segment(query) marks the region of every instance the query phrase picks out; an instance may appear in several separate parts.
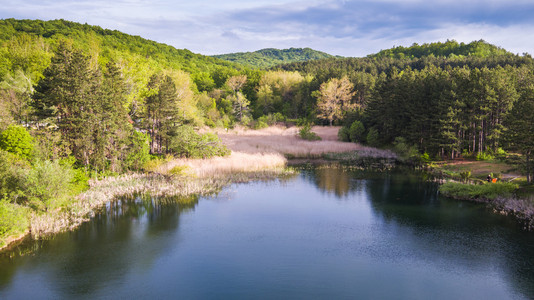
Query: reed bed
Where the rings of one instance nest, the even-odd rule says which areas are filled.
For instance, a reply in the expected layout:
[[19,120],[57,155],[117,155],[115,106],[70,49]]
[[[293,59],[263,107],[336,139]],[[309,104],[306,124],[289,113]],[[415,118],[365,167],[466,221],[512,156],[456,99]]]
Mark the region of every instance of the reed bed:
[[217,130],[216,132],[224,144],[233,151],[245,153],[276,153],[295,158],[318,158],[327,153],[351,152],[358,151],[360,156],[369,155],[381,157],[387,157],[391,156],[390,151],[367,147],[354,143],[342,142],[337,140],[337,134],[340,128],[335,126],[330,127],[314,126],[311,131],[323,138],[319,141],[306,141],[298,137],[298,127],[293,127],[287,128],[280,126],[273,126],[258,130],[249,130],[242,128],[237,128],[229,131],[221,130]]
[[67,230],[72,230],[93,216],[98,209],[104,206],[107,202],[112,201],[120,196],[130,196],[138,194],[149,194],[155,197],[184,197],[196,194],[202,195],[215,192],[227,183],[222,180],[214,180],[207,178],[200,180],[187,180],[183,178],[173,180],[161,175],[155,174],[129,174],[116,177],[110,177],[99,181],[93,180],[89,190],[79,195],[71,202],[69,206],[60,210],[49,212],[45,214],[34,214],[31,219],[31,233],[33,237],[38,237]]
[[216,157],[208,159],[175,159],[161,166],[157,170],[158,173],[169,175],[181,172],[185,175],[192,175],[197,178],[217,178],[227,176],[229,174],[262,172],[266,170],[270,172],[280,171],[284,169],[287,161],[281,154],[275,153],[258,153],[254,154],[241,152],[232,152],[231,155],[224,157]]
[[[226,167],[217,168],[217,160],[211,162],[211,168],[209,160],[183,160],[189,163],[196,172],[198,176],[193,176],[186,174],[161,174],[155,173],[147,174],[135,173],[91,181],[89,190],[79,195],[71,202],[69,206],[60,210],[50,211],[45,214],[34,214],[31,218],[30,225],[32,237],[37,238],[64,231],[74,229],[95,215],[95,213],[107,203],[120,197],[137,195],[141,194],[163,199],[176,198],[176,202],[194,195],[208,195],[218,193],[224,186],[238,182],[247,182],[253,180],[269,180],[294,173],[281,167],[256,171],[252,168],[246,169],[230,168],[231,164],[218,164]],[[237,160],[243,156],[238,155],[231,159],[237,166]],[[173,161],[169,163],[178,166],[179,162]]]

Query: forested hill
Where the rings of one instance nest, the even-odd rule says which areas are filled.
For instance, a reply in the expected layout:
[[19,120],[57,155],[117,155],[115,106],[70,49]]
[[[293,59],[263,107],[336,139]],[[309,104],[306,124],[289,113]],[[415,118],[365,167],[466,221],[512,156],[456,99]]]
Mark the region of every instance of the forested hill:
[[409,47],[398,46],[390,49],[382,50],[375,54],[369,55],[368,57],[377,58],[386,57],[402,59],[409,58],[420,58],[428,56],[443,57],[471,56],[484,57],[506,55],[513,55],[510,52],[481,40],[472,42],[468,44],[462,43],[453,40],[444,42],[427,43],[420,45],[416,43]]
[[[336,76],[341,73],[364,72],[376,75],[389,72],[394,69],[401,70],[408,68],[415,70],[421,70],[431,66],[442,68],[466,67],[471,68],[490,68],[510,66],[515,67],[526,65],[532,66],[534,61],[529,54],[521,55],[513,54],[493,45],[478,41],[467,44],[460,44],[454,42],[425,44],[421,46],[413,46],[408,48],[398,47],[382,51],[376,54],[361,58],[350,57],[344,58],[332,58],[283,64],[272,68],[277,69],[316,74],[323,74],[327,77]],[[454,45],[459,45],[455,49]]]
[[308,48],[294,48],[279,50],[281,49],[268,48],[252,52],[245,52],[216,55],[214,57],[244,65],[262,68],[267,68],[286,63],[306,61],[335,57],[332,55],[319,51]]
[[0,21],[0,44],[4,44],[12,40],[25,35],[28,38],[42,37],[45,43],[54,46],[61,39],[71,39],[76,47],[82,49],[87,53],[95,52],[107,59],[112,58],[116,59],[121,56],[137,56],[144,59],[151,60],[151,63],[159,68],[167,68],[180,69],[191,73],[210,72],[219,67],[235,69],[236,65],[226,61],[211,57],[193,53],[185,49],[177,49],[171,46],[145,39],[139,36],[129,35],[116,30],[110,30],[99,27],[62,20],[43,21],[39,20],[26,20],[6,19]]

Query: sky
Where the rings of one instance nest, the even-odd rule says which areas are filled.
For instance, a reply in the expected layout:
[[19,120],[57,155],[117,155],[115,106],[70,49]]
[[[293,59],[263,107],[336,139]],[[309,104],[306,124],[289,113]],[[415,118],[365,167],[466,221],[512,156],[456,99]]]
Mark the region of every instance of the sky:
[[253,51],[265,48],[301,48],[308,47],[335,55],[361,57],[395,46],[402,46],[450,40],[467,43],[481,39],[517,54],[534,53],[534,0],[372,0],[270,0],[206,0],[40,0],[0,0],[0,18],[33,19],[49,20],[63,19],[120,31],[202,54],[209,55],[237,52]]

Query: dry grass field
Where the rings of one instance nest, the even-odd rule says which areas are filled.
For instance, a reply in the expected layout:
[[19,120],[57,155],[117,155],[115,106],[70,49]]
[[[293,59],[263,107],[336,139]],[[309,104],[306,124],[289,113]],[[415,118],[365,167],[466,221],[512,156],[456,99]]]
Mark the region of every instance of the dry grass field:
[[[320,158],[324,153],[358,151],[360,156],[389,157],[394,155],[391,151],[362,146],[358,144],[338,141],[337,133],[341,127],[328,127],[316,126],[311,129],[323,139],[319,141],[307,141],[298,137],[298,127],[271,126],[260,130],[252,130],[240,127],[228,131],[221,129],[213,130],[232,152],[230,156],[205,159],[177,159],[169,160],[152,171],[162,174],[171,174],[182,173],[200,178],[219,177],[234,173],[260,172],[266,170],[283,169],[287,163],[286,157],[299,158]],[[204,132],[210,130],[204,128]]]
[[299,158],[314,158],[319,157],[326,153],[333,152],[348,152],[357,150],[362,152],[383,151],[374,148],[362,146],[358,144],[338,141],[337,134],[340,128],[335,126],[330,127],[314,126],[311,130],[323,139],[319,141],[307,141],[298,137],[298,127],[292,127],[288,128],[279,126],[272,126],[258,130],[253,130],[238,128],[229,131],[221,130],[217,130],[216,132],[226,146],[234,152],[253,153],[278,153],[287,156]]

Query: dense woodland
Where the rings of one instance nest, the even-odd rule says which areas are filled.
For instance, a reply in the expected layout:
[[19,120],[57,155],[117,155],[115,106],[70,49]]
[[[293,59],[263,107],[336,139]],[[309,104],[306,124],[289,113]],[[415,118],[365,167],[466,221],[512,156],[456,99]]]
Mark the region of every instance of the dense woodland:
[[521,154],[522,164],[530,182],[533,178],[531,158],[534,147],[534,60],[528,55],[516,55],[481,41],[465,44],[453,41],[393,48],[365,58],[330,58],[280,65],[266,71],[193,53],[118,32],[61,20],[47,22],[9,19],[0,21],[0,194],[4,211],[15,208],[4,205],[23,204],[41,211],[58,206],[57,201],[83,189],[89,176],[143,169],[146,162],[161,156],[204,157],[229,154],[214,134],[197,134],[196,129],[203,126],[228,128],[240,124],[258,129],[281,121],[303,124],[344,125],[340,133],[340,139],[377,146],[404,145],[429,158],[490,157],[511,151]]
[[216,55],[212,56],[214,57],[244,65],[261,68],[267,68],[286,63],[298,62],[321,59],[330,58],[335,56],[319,51],[308,48],[292,48],[280,50],[281,49],[267,48],[252,52],[244,52]]

